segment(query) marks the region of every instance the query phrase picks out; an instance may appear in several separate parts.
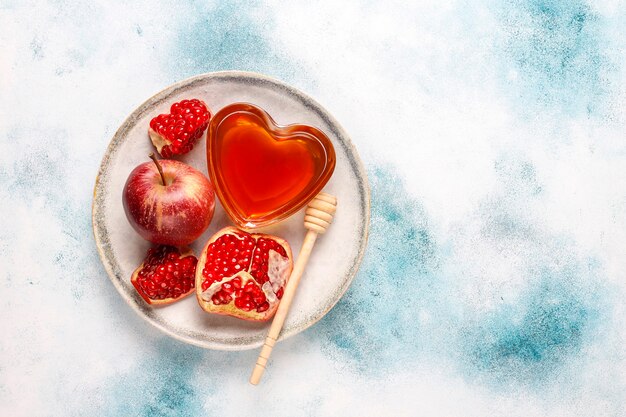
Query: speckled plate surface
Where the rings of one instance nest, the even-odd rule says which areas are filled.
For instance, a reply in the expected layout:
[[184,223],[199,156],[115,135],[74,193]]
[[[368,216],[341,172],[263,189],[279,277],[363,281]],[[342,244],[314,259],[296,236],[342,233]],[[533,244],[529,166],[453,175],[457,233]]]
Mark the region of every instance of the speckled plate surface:
[[[270,323],[253,323],[203,312],[193,295],[167,307],[155,308],[147,305],[135,291],[130,282],[131,273],[141,262],[150,244],[135,233],[126,219],[122,204],[122,190],[127,177],[135,166],[148,160],[147,156],[153,149],[147,134],[149,120],[158,114],[168,112],[171,104],[186,98],[198,98],[205,101],[213,114],[226,105],[235,102],[248,102],[261,106],[281,125],[296,123],[309,124],[323,130],[332,141],[338,156],[334,175],[323,190],[338,197],[338,210],[333,223],[326,234],[318,239],[281,334],[281,338],[289,337],[309,327],[320,319],[338,302],[349,286],[357,270],[366,246],[369,224],[369,190],[365,171],[355,149],[346,133],[330,114],[315,101],[298,90],[274,79],[255,73],[229,71],[199,75],[170,86],[146,101],[127,118],[112,139],[102,161],[95,187],[93,205],[93,228],[99,254],[110,279],[120,294],[139,315],[163,332],[184,342],[211,349],[242,350],[261,346]],[[287,238],[295,255],[299,252],[305,232],[302,211],[277,225],[259,230]],[[212,233],[231,223],[217,201],[214,219],[205,234],[192,245],[197,255]],[[205,138],[203,138],[183,161],[206,173]]]

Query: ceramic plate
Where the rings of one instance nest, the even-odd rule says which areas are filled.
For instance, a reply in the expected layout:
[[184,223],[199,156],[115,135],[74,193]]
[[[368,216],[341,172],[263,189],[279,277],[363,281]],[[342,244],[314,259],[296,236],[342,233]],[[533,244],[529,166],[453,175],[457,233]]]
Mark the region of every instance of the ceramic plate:
[[[169,306],[158,308],[147,305],[136,292],[130,282],[131,273],[142,261],[150,244],[134,232],[125,216],[122,203],[122,190],[128,175],[135,166],[148,160],[148,155],[153,149],[147,133],[150,119],[161,113],[168,113],[171,104],[186,98],[198,98],[205,101],[213,114],[226,105],[235,102],[250,102],[263,108],[281,125],[297,123],[312,125],[324,131],[332,141],[337,155],[335,173],[323,190],[338,197],[338,208],[334,221],[327,233],[318,239],[281,334],[283,339],[304,330],[319,320],[338,302],[349,286],[357,270],[365,249],[369,224],[369,192],[365,171],[354,147],[345,131],[323,107],[302,92],[281,82],[258,74],[242,72],[220,72],[200,75],[172,85],[146,101],[128,117],[113,137],[103,158],[96,182],[93,203],[93,223],[95,238],[101,259],[112,282],[121,295],[138,314],[163,332],[182,341],[210,349],[242,350],[261,346],[271,322],[257,323],[206,313],[199,307],[194,295]],[[305,234],[303,223],[304,214],[302,210],[283,222],[259,230],[288,239],[295,257],[299,251]],[[192,245],[197,255],[210,236],[223,227],[232,224],[217,201],[214,218],[206,233]],[[206,143],[204,137],[190,153],[180,159],[207,174],[207,166],[205,154]]]

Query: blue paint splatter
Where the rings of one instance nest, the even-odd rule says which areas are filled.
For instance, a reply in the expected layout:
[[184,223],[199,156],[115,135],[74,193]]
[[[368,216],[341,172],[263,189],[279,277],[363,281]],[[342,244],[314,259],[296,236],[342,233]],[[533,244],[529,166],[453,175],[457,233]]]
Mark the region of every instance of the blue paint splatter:
[[527,278],[531,285],[520,298],[510,302],[504,299],[499,308],[481,318],[479,325],[472,329],[466,329],[465,350],[469,375],[498,388],[513,387],[526,383],[536,387],[545,383],[563,366],[581,352],[582,348],[590,343],[597,334],[601,318],[608,319],[607,308],[609,298],[599,279],[600,271],[593,267],[585,267],[571,258],[562,268],[539,266],[535,277],[531,274]]
[[[582,0],[569,1],[555,0],[510,0],[501,5],[500,18],[507,37],[504,42],[505,64],[510,58],[519,75],[517,79],[506,78],[506,91],[513,87],[518,86],[519,99],[526,105],[538,104],[547,111],[558,109],[571,116],[590,115],[604,116],[610,109],[606,108],[606,97],[614,90],[612,80],[616,67],[610,52],[611,47],[608,39],[605,39],[601,31],[605,22]],[[509,75],[511,67],[503,67],[504,74]]]
[[[25,201],[30,204],[37,198],[42,197],[46,199],[47,204],[57,204],[63,201],[66,195],[66,191],[63,186],[67,176],[64,166],[67,159],[67,131],[56,129],[51,129],[44,134],[38,129],[27,133],[24,129],[13,128],[8,136],[9,141],[18,141],[21,137],[28,136],[35,138],[33,144],[27,145],[13,163],[11,176],[6,178],[8,191],[12,195]],[[55,146],[51,147],[37,144],[44,144],[54,140]]]
[[303,72],[293,61],[274,48],[267,36],[273,24],[271,17],[265,14],[257,1],[232,0],[216,2],[210,5],[205,2],[193,2],[185,19],[181,19],[180,26],[173,53],[175,57],[171,61],[177,77],[189,76],[204,72],[224,70],[246,70],[264,73],[288,80],[300,78]]
[[563,236],[549,234],[541,230],[532,216],[531,203],[542,195],[543,187],[532,164],[516,155],[504,155],[495,161],[494,168],[499,180],[496,191],[481,204],[478,210],[481,240],[503,256],[495,262],[507,262],[505,256],[522,259],[518,275],[505,278],[526,283],[526,288],[520,296],[512,297],[507,291],[499,292],[500,300],[495,300],[496,309],[486,314],[476,314],[461,324],[458,338],[460,358],[467,376],[472,379],[476,378],[501,388],[526,383],[540,384],[546,381],[575,355],[580,353],[581,347],[590,342],[598,330],[601,319],[610,320],[609,298],[601,264],[591,256],[579,255],[575,244]]
[[42,40],[37,37],[36,37],[30,42],[30,47],[32,51],[32,59],[38,61],[43,59],[45,55],[43,50],[43,46],[41,41]]
[[531,212],[530,204],[540,198],[543,191],[543,187],[538,178],[533,164],[517,155],[513,154],[503,154],[494,161],[494,170],[498,178],[498,183],[495,190],[481,202],[478,208],[478,219],[481,223],[481,236],[495,245],[512,247],[519,244],[520,240],[530,242],[536,240],[536,232],[533,226],[533,220],[529,216]]
[[111,398],[107,403],[112,416],[160,417],[204,415],[203,404],[203,397],[199,395],[193,385],[195,371],[203,358],[202,350],[198,348],[182,345],[165,337],[157,342],[156,354],[151,355],[142,361],[131,373],[124,375],[112,382],[110,389]]
[[[543,188],[532,163],[511,155],[504,155],[493,164],[499,179],[498,186],[461,228],[461,233],[471,230],[478,230],[479,236],[449,235],[450,241],[438,244],[434,239],[426,213],[417,201],[409,197],[400,180],[391,169],[378,167],[370,170],[372,194],[372,215],[370,240],[361,270],[347,294],[329,314],[310,332],[309,337],[324,339],[323,348],[339,362],[350,364],[356,371],[379,374],[428,362],[448,365],[465,378],[499,389],[525,384],[531,387],[549,380],[575,357],[582,355],[582,347],[588,345],[597,333],[601,322],[610,320],[610,303],[601,265],[592,258],[578,255],[575,245],[563,237],[542,232],[528,215],[529,202],[541,196]],[[458,255],[459,251],[474,245],[475,237],[501,256],[492,262],[508,262],[505,254],[517,254],[524,259],[519,270],[526,288],[515,297],[504,288],[481,301],[472,290],[483,278],[467,272],[472,266],[458,264],[467,259]],[[476,259],[479,267],[492,261],[479,255]],[[484,313],[486,303],[494,306]]]
[[[0,168],[0,172],[6,172],[0,179],[0,183],[8,199],[22,203],[35,215],[45,213],[50,215],[50,225],[58,226],[60,232],[54,236],[43,234],[46,238],[41,242],[41,246],[52,247],[52,254],[48,264],[57,267],[61,274],[37,269],[40,273],[29,275],[28,282],[35,286],[43,282],[47,285],[53,285],[48,276],[53,275],[65,283],[61,286],[55,285],[55,291],[70,291],[75,301],[79,301],[86,290],[84,283],[91,282],[87,271],[91,271],[99,264],[96,251],[84,250],[92,247],[92,231],[90,215],[91,202],[88,195],[78,198],[65,187],[70,175],[67,166],[77,166],[67,146],[68,141],[67,132],[62,129],[48,129],[44,134],[39,128],[31,129],[26,133],[22,128],[13,128],[8,136],[10,142],[26,135],[34,139],[32,143],[23,147],[22,152],[15,157],[12,165]],[[67,272],[77,270],[84,272],[70,276]],[[8,237],[2,241],[8,242],[13,239]],[[48,146],[52,142],[56,146]],[[1,238],[5,232],[0,232]]]
[[[382,363],[389,364],[404,358],[418,347],[420,328],[415,317],[422,303],[422,294],[433,284],[431,272],[436,265],[435,247],[423,208],[415,201],[409,198],[400,178],[389,167],[377,167],[369,171],[372,192],[371,211],[371,228],[367,252],[359,273],[347,294],[338,304],[320,323],[310,335],[314,338],[322,337],[327,340],[325,346],[352,360],[359,367],[377,369]],[[409,304],[415,309],[406,309]]]

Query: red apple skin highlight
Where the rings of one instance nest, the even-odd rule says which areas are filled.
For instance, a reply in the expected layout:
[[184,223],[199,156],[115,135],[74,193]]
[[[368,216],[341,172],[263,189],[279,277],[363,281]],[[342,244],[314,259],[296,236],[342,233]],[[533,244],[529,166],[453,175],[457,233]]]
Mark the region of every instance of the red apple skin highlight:
[[146,162],[136,167],[129,176],[123,191],[123,204],[126,215],[133,228],[145,239],[153,243],[176,246],[186,245],[197,239],[207,228],[213,217],[215,205],[215,195],[213,186],[204,174],[190,166],[176,160],[159,160],[167,184],[163,186],[163,180],[154,162]]

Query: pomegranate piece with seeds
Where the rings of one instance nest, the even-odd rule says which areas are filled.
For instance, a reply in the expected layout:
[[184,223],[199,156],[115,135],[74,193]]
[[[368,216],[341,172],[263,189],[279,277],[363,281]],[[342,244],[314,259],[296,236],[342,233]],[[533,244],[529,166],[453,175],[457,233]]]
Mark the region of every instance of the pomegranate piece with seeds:
[[287,242],[279,237],[263,234],[251,234],[233,227],[227,227],[218,232],[208,241],[199,258],[196,273],[196,293],[199,304],[206,312],[228,315],[252,321],[266,321],[274,315],[293,267],[293,258],[291,250]]
[[169,114],[161,114],[153,118],[150,123],[149,132],[150,139],[162,157],[167,158],[177,155],[182,155],[187,153],[192,150],[194,145],[202,136],[208,125],[211,115],[210,111],[203,101],[196,99],[183,100],[172,105]]
[[187,248],[181,250],[176,247],[160,245],[149,249],[146,257],[142,264],[132,273],[131,282],[139,294],[148,304],[159,305],[170,304],[187,296],[194,292],[197,259],[191,250]]

